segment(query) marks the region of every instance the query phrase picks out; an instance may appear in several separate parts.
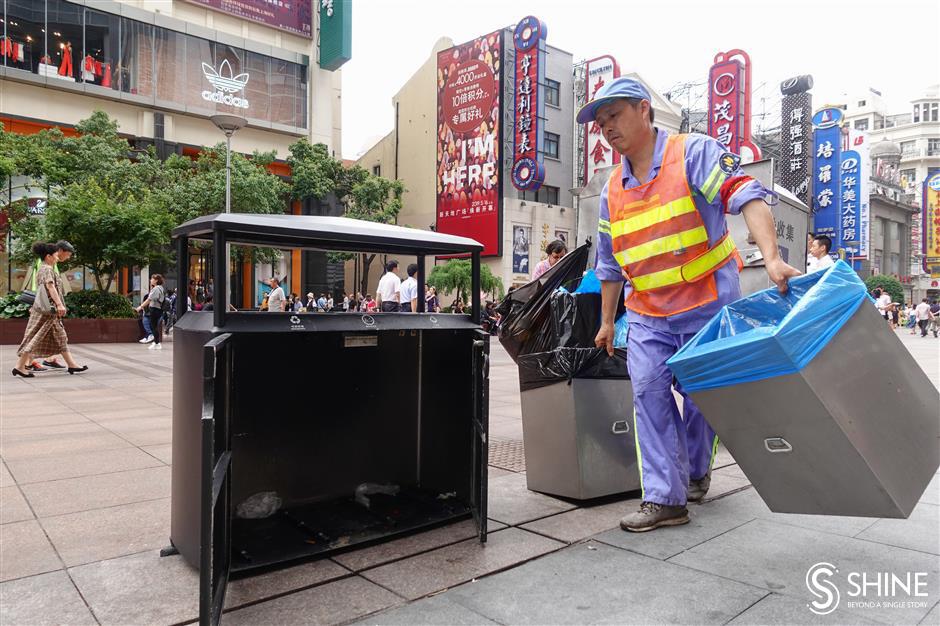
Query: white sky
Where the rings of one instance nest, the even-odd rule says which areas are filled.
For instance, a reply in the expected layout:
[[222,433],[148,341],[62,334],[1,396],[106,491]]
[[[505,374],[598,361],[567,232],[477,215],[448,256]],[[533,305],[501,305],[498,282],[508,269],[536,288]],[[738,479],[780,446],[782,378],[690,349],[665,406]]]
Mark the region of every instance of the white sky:
[[[927,86],[940,82],[940,3],[935,0],[749,0],[620,0],[544,0],[525,2],[509,0],[355,0],[353,7],[353,59],[343,66],[343,154],[352,159],[393,128],[392,97],[428,57],[436,40],[445,35],[458,44],[515,22],[531,13],[547,24],[547,43],[572,53],[576,62],[609,53],[617,59],[623,73],[636,71],[662,93],[680,82],[704,82],[715,53],[739,47],[751,55],[753,91],[752,114],[760,114],[763,96],[767,112],[779,115],[779,81],[798,74],[814,75],[814,109],[826,102],[843,102],[874,87],[883,93],[890,114],[910,111],[909,101],[923,94]],[[813,23],[831,22],[825,32]]]

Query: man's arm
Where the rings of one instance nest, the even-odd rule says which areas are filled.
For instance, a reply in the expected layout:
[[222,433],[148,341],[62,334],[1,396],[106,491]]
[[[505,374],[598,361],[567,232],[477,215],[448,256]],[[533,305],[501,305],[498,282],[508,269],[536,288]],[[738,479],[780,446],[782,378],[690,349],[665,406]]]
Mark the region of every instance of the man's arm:
[[609,355],[613,357],[614,323],[618,302],[623,286],[623,278],[621,268],[613,256],[608,200],[608,187],[606,184],[601,193],[599,211],[599,221],[597,235],[597,251],[594,271],[602,284],[602,315],[601,326],[595,338],[595,345],[606,349]]
[[595,345],[601,348],[605,348],[609,356],[614,356],[614,336],[615,332],[614,323],[618,302],[623,286],[622,280],[620,281],[602,281],[602,306],[601,327],[595,339]]
[[800,271],[786,263],[780,256],[777,241],[776,230],[772,213],[770,208],[764,200],[754,199],[744,205],[741,210],[751,235],[761,252],[764,260],[766,270],[771,281],[775,283],[781,295],[787,292],[787,279],[803,274]]

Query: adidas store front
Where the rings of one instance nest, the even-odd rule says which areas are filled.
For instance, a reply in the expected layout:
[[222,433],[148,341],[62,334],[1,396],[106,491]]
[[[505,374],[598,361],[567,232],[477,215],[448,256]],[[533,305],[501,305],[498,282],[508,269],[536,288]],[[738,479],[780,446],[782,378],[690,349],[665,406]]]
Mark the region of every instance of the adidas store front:
[[[242,153],[276,150],[279,161],[270,168],[278,175],[289,176],[286,160],[289,145],[301,137],[327,145],[336,154],[340,154],[340,74],[336,71],[348,57],[350,24],[348,14],[337,36],[332,13],[320,15],[318,0],[167,0],[156,3],[145,0],[0,0],[0,120],[6,130],[26,134],[55,126],[69,134],[76,123],[100,109],[118,121],[120,131],[137,150],[154,146],[161,157],[174,153],[194,156],[203,148],[226,140],[209,119],[213,114],[233,114],[246,118],[249,124],[232,138],[232,149]],[[239,282],[246,290],[238,300],[250,307],[257,282],[273,268],[236,268],[236,272],[251,274]],[[301,273],[300,264],[288,256],[275,271],[288,276]],[[4,285],[18,291],[15,268],[3,267]],[[130,293],[141,278],[124,277],[117,289]],[[335,51],[326,49],[324,41],[346,38]],[[189,266],[196,270],[204,265],[192,259]],[[285,205],[285,212],[300,211],[300,207]],[[334,0],[331,6],[347,6],[342,0]]]

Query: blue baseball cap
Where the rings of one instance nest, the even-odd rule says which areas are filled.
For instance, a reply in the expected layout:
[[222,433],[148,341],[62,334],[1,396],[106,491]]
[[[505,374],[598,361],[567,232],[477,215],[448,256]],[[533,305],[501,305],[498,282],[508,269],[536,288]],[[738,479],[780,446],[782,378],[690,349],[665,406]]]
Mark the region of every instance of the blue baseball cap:
[[603,86],[592,100],[582,106],[577,115],[577,123],[582,124],[595,120],[598,109],[605,104],[620,98],[633,98],[650,101],[652,105],[652,98],[646,87],[636,79],[628,77],[620,77]]

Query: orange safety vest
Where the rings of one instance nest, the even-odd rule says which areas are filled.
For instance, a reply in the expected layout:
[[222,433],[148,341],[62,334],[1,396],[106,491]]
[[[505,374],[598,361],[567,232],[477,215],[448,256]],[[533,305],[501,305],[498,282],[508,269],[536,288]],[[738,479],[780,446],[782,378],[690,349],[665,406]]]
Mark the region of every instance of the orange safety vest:
[[663,161],[658,176],[638,187],[623,189],[622,167],[618,165],[609,177],[608,198],[613,255],[634,288],[624,303],[628,309],[648,316],[665,317],[693,309],[718,299],[714,272],[732,259],[738,258],[734,241],[727,232],[712,248],[708,244],[708,234],[693,199],[687,180],[685,165],[685,135],[674,135],[667,138]]

